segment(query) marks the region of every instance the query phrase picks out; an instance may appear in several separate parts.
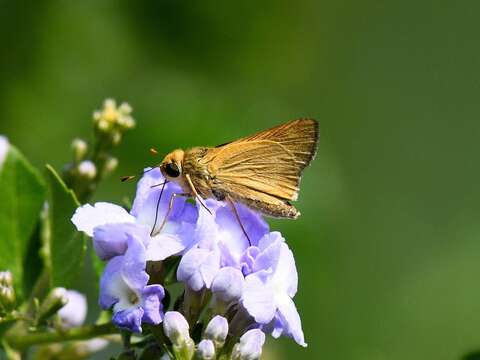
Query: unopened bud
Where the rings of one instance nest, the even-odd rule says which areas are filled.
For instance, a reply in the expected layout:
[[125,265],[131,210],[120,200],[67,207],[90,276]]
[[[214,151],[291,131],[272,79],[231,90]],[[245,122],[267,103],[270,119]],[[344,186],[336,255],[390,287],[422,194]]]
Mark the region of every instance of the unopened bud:
[[67,328],[69,328],[82,325],[85,320],[87,313],[87,301],[85,295],[74,290],[67,290],[66,294],[68,301],[68,303],[58,311],[62,324]]
[[71,147],[72,149],[74,162],[77,163],[83,160],[87,152],[88,148],[87,144],[84,140],[80,139],[77,138],[72,141]]
[[1,308],[2,306],[4,310],[8,311],[12,310],[15,306],[16,299],[14,290],[12,287],[8,286],[1,286],[0,284],[0,302]]
[[232,354],[232,360],[255,360],[259,359],[262,353],[262,347],[265,341],[265,334],[261,330],[257,329],[253,329],[248,331],[241,337],[239,342],[234,346]]
[[11,272],[9,271],[0,271],[0,285],[5,285],[3,286],[11,287],[13,283],[13,277]]
[[165,335],[169,338],[173,345],[172,347],[175,355],[180,359],[191,359],[194,353],[195,346],[193,341],[190,337],[189,331],[189,327],[188,323],[182,314],[178,312],[174,311],[170,311],[165,313],[165,317],[163,322],[163,326]]
[[109,174],[111,173],[117,168],[118,164],[118,159],[114,157],[111,157],[106,160],[104,168],[105,173]]
[[83,160],[78,166],[78,171],[79,175],[85,178],[90,179],[94,179],[97,173],[97,170],[95,165],[92,161],[88,160]]
[[37,319],[38,324],[43,322],[55,314],[63,307],[68,303],[68,297],[66,289],[58,287],[60,288],[55,288],[51,290],[45,299],[41,304],[38,312]]
[[180,344],[186,340],[190,338],[189,331],[189,325],[188,323],[182,314],[176,311],[169,311],[165,313],[165,317],[163,322],[163,326],[165,334],[170,340],[174,344]]
[[198,345],[197,352],[196,350],[195,358],[199,360],[210,360],[215,359],[215,346],[212,340],[204,339]]
[[206,328],[205,332],[204,337],[213,341],[218,348],[222,346],[228,334],[228,323],[227,319],[221,316],[217,315],[209,322]]
[[132,108],[129,103],[124,102],[119,106],[119,112],[123,115],[128,115],[132,112]]
[[112,133],[112,142],[114,145],[118,145],[121,142],[122,136],[121,132],[117,130]]

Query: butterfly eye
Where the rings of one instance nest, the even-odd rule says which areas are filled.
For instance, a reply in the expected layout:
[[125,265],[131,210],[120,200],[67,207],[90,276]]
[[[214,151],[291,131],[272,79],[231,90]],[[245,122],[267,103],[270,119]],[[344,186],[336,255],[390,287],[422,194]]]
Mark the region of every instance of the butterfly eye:
[[170,177],[175,178],[179,176],[180,175],[180,171],[178,167],[175,163],[171,162],[173,163],[167,163],[165,166],[165,173]]

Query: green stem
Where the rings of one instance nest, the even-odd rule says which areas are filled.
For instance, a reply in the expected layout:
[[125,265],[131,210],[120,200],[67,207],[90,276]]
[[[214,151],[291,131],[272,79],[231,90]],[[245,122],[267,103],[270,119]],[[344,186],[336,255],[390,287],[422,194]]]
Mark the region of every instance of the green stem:
[[23,350],[33,345],[61,342],[76,340],[85,340],[104,335],[113,334],[118,333],[118,329],[111,323],[107,323],[107,324],[83,326],[61,331],[41,332],[29,333],[25,334],[13,333],[8,334],[6,340],[11,347],[18,350]]

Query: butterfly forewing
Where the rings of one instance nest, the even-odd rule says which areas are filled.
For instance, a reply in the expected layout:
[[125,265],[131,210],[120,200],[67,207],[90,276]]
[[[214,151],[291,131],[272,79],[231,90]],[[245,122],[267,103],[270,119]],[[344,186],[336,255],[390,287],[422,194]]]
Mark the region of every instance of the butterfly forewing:
[[284,203],[288,200],[296,200],[298,193],[298,188],[302,170],[309,164],[315,154],[318,137],[318,125],[315,120],[304,119],[293,121],[285,124],[227,144],[211,150],[201,161],[208,165],[209,172],[216,180],[217,184],[223,192],[231,193],[237,199],[245,198],[266,203]]

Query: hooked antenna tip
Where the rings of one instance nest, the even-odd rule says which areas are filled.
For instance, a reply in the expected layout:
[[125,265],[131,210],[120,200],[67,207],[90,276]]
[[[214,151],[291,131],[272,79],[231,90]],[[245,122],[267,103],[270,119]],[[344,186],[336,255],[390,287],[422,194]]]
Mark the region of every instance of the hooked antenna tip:
[[135,175],[130,175],[132,176],[125,176],[121,177],[121,182],[124,182],[132,179],[135,178]]

